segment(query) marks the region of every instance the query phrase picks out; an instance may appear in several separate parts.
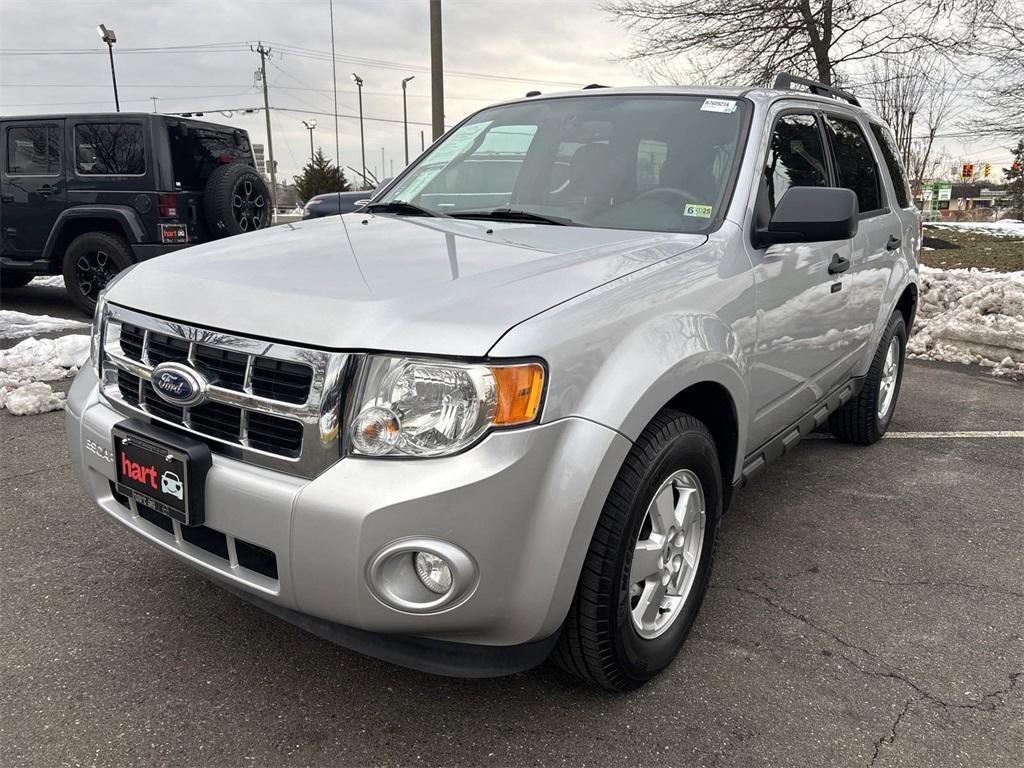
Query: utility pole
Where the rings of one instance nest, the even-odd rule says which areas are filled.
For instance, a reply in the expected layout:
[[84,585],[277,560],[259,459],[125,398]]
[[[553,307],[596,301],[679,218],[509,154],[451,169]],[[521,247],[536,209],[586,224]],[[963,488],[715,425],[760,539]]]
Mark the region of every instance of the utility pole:
[[265,65],[266,59],[271,54],[271,49],[263,45],[261,40],[256,48],[250,47],[252,51],[258,53],[261,59],[260,70],[265,108],[269,170],[271,185],[270,191],[272,216],[276,213],[276,166],[274,160],[271,125],[271,117],[269,103],[268,88]]
[[310,162],[312,167],[314,159],[314,151],[313,132],[317,126],[317,121],[314,119],[310,121],[302,120],[303,124],[309,132],[310,144]]
[[352,73],[352,80],[357,85],[359,114],[362,172],[362,176],[364,185],[368,184],[366,162],[362,101],[362,89],[364,82],[356,73]]
[[442,53],[442,33],[441,0],[430,0],[429,6],[430,16],[430,39],[432,102],[432,140],[436,141],[444,132],[443,58]]
[[407,98],[406,94],[408,82],[412,80],[416,76],[409,76],[401,80],[403,103],[403,120],[404,136],[405,158],[405,166],[409,165],[408,127],[407,110]]
[[383,176],[386,172],[385,153],[385,149],[383,145],[381,147],[381,167],[380,176],[378,176],[378,181],[381,181]]
[[113,55],[112,50],[113,44],[118,41],[114,30],[108,29],[102,24],[97,26],[97,31],[101,38],[108,46],[113,87],[115,99],[116,112],[120,112]]

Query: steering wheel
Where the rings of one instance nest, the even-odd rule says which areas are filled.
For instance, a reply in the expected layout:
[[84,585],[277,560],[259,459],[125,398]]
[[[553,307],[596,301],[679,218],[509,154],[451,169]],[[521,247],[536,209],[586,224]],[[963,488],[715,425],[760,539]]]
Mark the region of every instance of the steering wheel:
[[661,194],[668,193],[682,198],[688,202],[692,202],[697,199],[697,196],[685,190],[679,188],[667,187],[657,187],[646,191],[636,196],[634,200],[641,200]]

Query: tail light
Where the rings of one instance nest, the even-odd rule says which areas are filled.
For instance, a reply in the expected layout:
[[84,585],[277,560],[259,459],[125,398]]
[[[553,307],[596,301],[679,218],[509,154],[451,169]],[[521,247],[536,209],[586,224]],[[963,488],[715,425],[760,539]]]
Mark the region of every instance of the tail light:
[[158,201],[159,216],[162,218],[178,218],[178,198],[176,194],[170,193],[165,194],[159,194]]

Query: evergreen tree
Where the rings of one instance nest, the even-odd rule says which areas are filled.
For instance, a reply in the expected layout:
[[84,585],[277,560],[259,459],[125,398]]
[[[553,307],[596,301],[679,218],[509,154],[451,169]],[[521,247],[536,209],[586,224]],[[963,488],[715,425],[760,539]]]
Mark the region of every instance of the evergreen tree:
[[1011,216],[1020,219],[1024,219],[1024,139],[1020,139],[1012,152],[1014,159],[1010,168],[1004,168],[1003,173],[1008,185],[1008,194],[1011,206]]
[[303,169],[302,173],[294,178],[294,183],[299,199],[304,202],[319,194],[334,192],[342,192],[349,191],[350,186],[342,170],[333,165],[319,147],[312,159]]

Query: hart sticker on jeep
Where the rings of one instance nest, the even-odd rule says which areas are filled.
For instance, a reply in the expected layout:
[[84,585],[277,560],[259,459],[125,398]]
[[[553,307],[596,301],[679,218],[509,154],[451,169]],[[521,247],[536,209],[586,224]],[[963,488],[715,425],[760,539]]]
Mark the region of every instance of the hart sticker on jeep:
[[709,205],[688,204],[684,208],[683,215],[689,217],[712,218],[713,207]]

